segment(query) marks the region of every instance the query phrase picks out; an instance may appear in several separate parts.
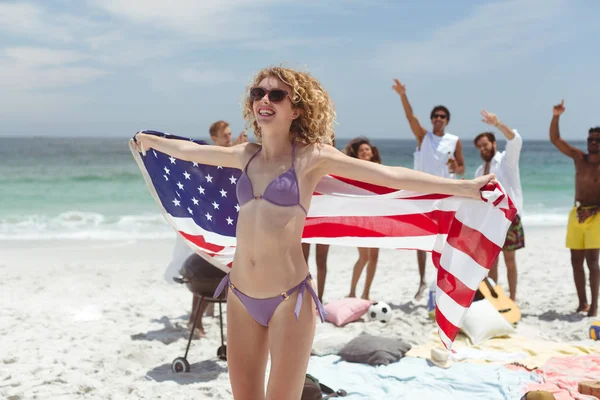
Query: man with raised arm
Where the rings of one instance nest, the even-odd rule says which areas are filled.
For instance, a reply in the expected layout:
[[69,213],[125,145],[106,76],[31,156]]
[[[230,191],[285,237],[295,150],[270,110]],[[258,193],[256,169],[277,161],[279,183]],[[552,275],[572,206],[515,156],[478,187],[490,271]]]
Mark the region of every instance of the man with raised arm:
[[[587,153],[569,144],[559,136],[559,117],[565,112],[564,100],[559,104],[554,106],[552,119],[550,127],[550,140],[562,153],[573,159],[575,167],[575,197],[574,206],[569,215],[566,239],[566,246],[571,252],[571,261],[574,279],[579,302],[576,312],[587,312],[587,316],[598,316],[598,297],[600,285],[600,270],[599,266],[600,238],[600,126],[589,129],[587,140]],[[591,303],[587,302],[584,262],[587,262],[591,292]]]
[[[431,131],[422,126],[414,114],[406,93],[406,87],[396,78],[392,88],[400,97],[408,122],[417,142],[417,148],[414,154],[414,169],[443,177],[452,177],[456,174],[464,176],[464,159],[461,141],[457,136],[444,131],[450,120],[450,112],[444,105],[435,106],[432,110],[430,116],[432,126]],[[421,298],[426,288],[425,276],[426,258],[426,252],[417,250],[417,256],[420,278],[419,288],[415,296],[416,301]]]
[[[490,173],[494,173],[496,177],[514,203],[517,209],[517,214],[508,231],[502,251],[507,270],[507,278],[509,286],[510,297],[514,302],[516,298],[517,282],[517,269],[515,251],[525,246],[525,238],[521,218],[523,210],[523,197],[520,179],[519,162],[522,145],[522,138],[516,130],[511,129],[499,120],[495,114],[482,110],[481,114],[485,123],[494,126],[503,133],[507,140],[505,149],[502,153],[497,150],[497,142],[493,132],[484,132],[477,135],[473,142],[475,146],[480,152],[481,157],[484,162],[475,172],[476,177]],[[490,269],[489,276],[494,282],[498,282],[498,257]]]

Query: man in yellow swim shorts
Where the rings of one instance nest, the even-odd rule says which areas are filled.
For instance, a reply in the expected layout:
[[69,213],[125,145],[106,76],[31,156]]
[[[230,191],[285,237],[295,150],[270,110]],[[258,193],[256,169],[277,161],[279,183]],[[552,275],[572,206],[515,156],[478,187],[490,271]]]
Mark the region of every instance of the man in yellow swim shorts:
[[[571,251],[571,259],[575,284],[579,300],[578,312],[587,312],[587,316],[598,316],[598,297],[600,286],[600,271],[599,264],[600,242],[600,127],[590,128],[587,141],[588,154],[570,145],[560,137],[559,128],[559,118],[565,110],[564,101],[554,107],[553,117],[550,127],[550,140],[561,152],[574,160],[576,174],[575,187],[575,207],[570,211],[567,232],[566,245]],[[584,261],[587,262],[591,292],[591,303],[587,303]]]

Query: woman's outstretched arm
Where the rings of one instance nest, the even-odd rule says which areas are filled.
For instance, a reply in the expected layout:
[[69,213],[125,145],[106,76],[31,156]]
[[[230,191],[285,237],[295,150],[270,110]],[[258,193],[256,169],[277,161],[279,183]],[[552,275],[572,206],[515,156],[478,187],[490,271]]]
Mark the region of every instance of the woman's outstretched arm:
[[137,144],[138,151],[154,149],[182,160],[216,166],[219,166],[242,169],[242,157],[245,147],[248,143],[244,143],[236,146],[226,147],[211,145],[200,145],[191,141],[183,140],[169,139],[149,134],[137,133],[135,137]]
[[422,193],[434,193],[454,195],[471,198],[480,199],[480,189],[495,178],[492,174],[477,178],[473,180],[460,180],[443,178],[402,167],[394,167],[361,160],[347,156],[331,146],[322,146],[319,150],[318,172],[324,175],[331,174],[359,181],[367,182],[382,186]]

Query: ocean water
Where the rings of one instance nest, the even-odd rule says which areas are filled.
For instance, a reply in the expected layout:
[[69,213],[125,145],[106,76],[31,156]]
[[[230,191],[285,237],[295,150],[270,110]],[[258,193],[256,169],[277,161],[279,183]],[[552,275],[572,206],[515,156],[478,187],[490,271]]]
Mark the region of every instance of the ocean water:
[[[173,237],[173,232],[166,224],[148,190],[127,146],[128,136],[122,139],[60,138],[0,138],[0,238],[25,239],[54,238],[91,238],[100,239]],[[574,169],[572,161],[560,153],[548,141],[524,141],[520,165],[524,197],[524,214],[523,221],[525,226],[566,225],[567,214],[573,203],[574,189]],[[412,167],[415,144],[413,140],[373,139],[373,143],[379,148],[384,164]],[[476,168],[481,162],[479,154],[467,140],[464,144],[466,163],[466,177],[472,177]],[[347,140],[339,139],[338,146],[344,146]],[[575,143],[577,147],[585,148],[585,142]],[[504,149],[504,143],[499,141],[499,149]]]

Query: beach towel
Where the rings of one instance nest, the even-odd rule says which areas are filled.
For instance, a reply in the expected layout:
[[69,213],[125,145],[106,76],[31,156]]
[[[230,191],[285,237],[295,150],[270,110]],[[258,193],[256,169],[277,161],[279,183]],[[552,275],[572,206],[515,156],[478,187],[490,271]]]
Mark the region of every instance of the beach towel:
[[[459,334],[452,345],[455,352],[452,357],[455,361],[479,364],[485,363],[496,364],[509,364],[514,363],[529,370],[533,370],[541,367],[551,359],[555,357],[589,356],[600,357],[600,345],[590,340],[578,343],[563,343],[535,338],[514,334],[509,337],[492,338],[478,345],[472,345],[464,334]],[[438,347],[439,341],[436,335],[432,334],[427,342],[413,347],[406,355],[411,357],[428,358],[432,348]]]
[[432,174],[433,175],[444,177],[451,177],[450,173],[447,165],[449,158],[453,158],[457,143],[459,138],[455,135],[447,133],[440,137],[435,135],[431,132],[427,132],[423,139],[420,149],[417,149],[414,154],[414,169]]
[[543,384],[530,384],[526,390],[542,390],[550,392],[555,396],[556,400],[596,400],[596,396],[583,395],[578,392],[578,383],[582,381],[592,381],[600,379],[600,355],[586,355],[588,356],[568,357],[556,357],[552,358],[545,364],[535,371],[543,380]]
[[453,364],[451,368],[445,369],[437,367],[424,359],[405,357],[397,362],[377,367],[364,364],[346,362],[335,356],[318,357],[312,356],[309,361],[308,372],[334,388],[341,387],[348,393],[347,400],[386,399],[421,400],[425,399],[446,400],[482,400],[515,400],[520,398],[529,384],[541,382],[539,375],[526,371],[512,371],[503,366],[493,365]]
[[[436,194],[423,194],[387,188],[334,176],[326,176],[317,185],[307,217],[303,234],[303,242],[359,247],[417,249],[432,252],[432,258],[437,270],[436,305],[436,321],[440,338],[446,347],[450,348],[464,314],[473,300],[476,289],[501,250],[508,229],[516,214],[516,208],[499,184],[482,188],[479,200]],[[130,148],[150,191],[167,221],[201,256],[208,257],[224,271],[232,264],[236,242],[235,231],[239,206],[234,192],[241,170],[183,161],[154,150],[142,157],[130,142]],[[143,131],[170,139],[191,141],[203,145],[207,143],[153,131]]]

